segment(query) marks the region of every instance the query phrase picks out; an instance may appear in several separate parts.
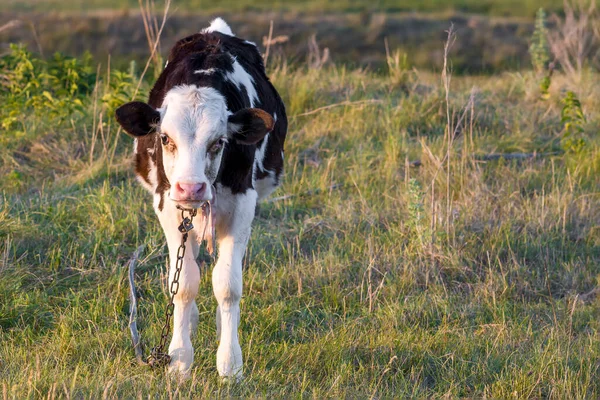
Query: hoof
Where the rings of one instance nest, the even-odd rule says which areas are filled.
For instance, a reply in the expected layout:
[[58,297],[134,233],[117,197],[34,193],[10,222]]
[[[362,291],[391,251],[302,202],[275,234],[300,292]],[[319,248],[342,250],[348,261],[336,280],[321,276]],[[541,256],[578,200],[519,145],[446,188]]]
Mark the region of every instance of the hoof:
[[168,373],[171,375],[177,375],[183,378],[189,377],[190,372],[193,361],[193,351],[190,346],[189,350],[183,347],[174,348],[170,350],[169,354],[171,358],[171,361],[168,368]]
[[221,378],[226,379],[242,380],[243,375],[243,366],[241,349],[238,343],[228,346],[221,342],[217,351],[217,369]]
[[221,376],[221,382],[224,384],[232,385],[241,383],[243,380],[243,374],[240,372],[239,374],[230,376]]
[[168,367],[167,371],[170,376],[176,377],[183,380],[187,380],[190,376],[190,372],[191,368],[190,367],[186,367],[183,363],[177,362],[172,362]]

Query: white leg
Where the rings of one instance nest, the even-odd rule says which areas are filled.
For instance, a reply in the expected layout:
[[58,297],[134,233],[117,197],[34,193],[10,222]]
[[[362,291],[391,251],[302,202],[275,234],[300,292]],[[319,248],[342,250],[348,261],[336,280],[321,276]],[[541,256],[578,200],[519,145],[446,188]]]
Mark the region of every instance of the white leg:
[[[169,348],[169,354],[171,358],[171,363],[169,367],[169,372],[176,372],[184,375],[188,374],[193,361],[193,350],[190,337],[193,330],[195,330],[194,321],[197,325],[198,312],[195,300],[198,290],[200,275],[198,266],[195,260],[198,254],[199,247],[194,237],[194,232],[190,232],[190,236],[186,243],[186,250],[183,263],[183,267],[179,279],[179,290],[174,299],[173,332]],[[178,249],[181,243],[182,235],[178,230],[181,212],[177,210],[172,202],[167,200],[162,211],[156,211],[166,236],[169,252],[170,265],[168,290],[170,295],[171,283],[174,277]]]
[[238,338],[238,330],[240,314],[240,309],[239,305],[242,293],[242,262],[251,230],[251,226],[257,199],[257,193],[253,190],[249,190],[244,194],[233,195],[228,188],[223,188],[218,195],[216,232],[219,249],[219,258],[213,270],[212,279],[214,294],[218,303],[217,314],[217,330],[220,341],[217,353],[217,369],[221,377],[238,379],[242,377],[243,371],[242,353]]
[[194,336],[197,331],[199,320],[199,311],[197,305],[195,301],[192,302],[192,307],[190,319],[190,336]]
[[[217,304],[216,313],[216,332],[217,340],[221,339],[220,338],[221,332],[221,315],[220,308]],[[239,326],[240,318],[239,313],[237,321],[237,322]]]
[[216,330],[217,340],[221,339],[220,338],[221,332],[221,319],[220,308],[217,304],[216,313]]

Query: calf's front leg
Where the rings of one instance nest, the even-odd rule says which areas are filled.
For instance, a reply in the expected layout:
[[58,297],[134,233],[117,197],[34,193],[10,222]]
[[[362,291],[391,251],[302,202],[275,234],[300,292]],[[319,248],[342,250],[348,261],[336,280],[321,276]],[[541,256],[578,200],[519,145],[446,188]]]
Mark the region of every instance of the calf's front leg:
[[217,331],[220,341],[217,353],[217,369],[221,377],[239,379],[243,376],[243,365],[241,348],[239,343],[238,332],[240,313],[240,301],[242,294],[242,262],[251,230],[257,198],[257,192],[251,189],[242,194],[232,194],[228,188],[223,188],[218,196],[218,201],[216,230],[219,253],[218,260],[212,272],[213,291],[218,304],[217,313]]
[[[174,298],[173,333],[168,352],[171,358],[169,373],[179,373],[184,376],[189,373],[194,357],[191,336],[197,322],[197,307],[195,303],[195,298],[198,292],[200,277],[199,269],[196,260],[199,251],[199,247],[192,231],[189,235],[186,246],[182,269],[179,278],[179,286],[178,291]],[[181,213],[171,201],[166,201],[162,211],[155,209],[167,240],[170,261],[168,287],[168,295],[171,296],[172,283],[175,276],[175,267],[180,244],[181,245],[182,235],[178,228],[181,221]],[[193,221],[199,224],[200,221]]]

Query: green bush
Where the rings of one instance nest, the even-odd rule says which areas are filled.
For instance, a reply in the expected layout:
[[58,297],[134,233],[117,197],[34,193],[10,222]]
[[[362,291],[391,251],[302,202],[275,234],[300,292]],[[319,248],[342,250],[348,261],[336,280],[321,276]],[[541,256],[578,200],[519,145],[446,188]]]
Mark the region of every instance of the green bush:
[[106,91],[102,97],[102,102],[107,108],[110,114],[118,107],[123,104],[130,101],[133,97],[137,81],[135,74],[135,65],[133,61],[130,67],[130,71],[128,72],[116,70],[112,71],[110,81],[109,90]]
[[9,134],[2,137],[11,137],[18,136],[24,132],[26,119],[43,117],[46,122],[53,122],[70,118],[83,111],[83,104],[94,86],[95,74],[91,66],[91,57],[88,53],[80,59],[66,57],[57,53],[48,61],[33,56],[25,47],[17,45],[11,45],[11,54],[0,58],[0,70],[4,71],[3,81],[0,85],[0,100],[4,106],[0,110],[0,127]]

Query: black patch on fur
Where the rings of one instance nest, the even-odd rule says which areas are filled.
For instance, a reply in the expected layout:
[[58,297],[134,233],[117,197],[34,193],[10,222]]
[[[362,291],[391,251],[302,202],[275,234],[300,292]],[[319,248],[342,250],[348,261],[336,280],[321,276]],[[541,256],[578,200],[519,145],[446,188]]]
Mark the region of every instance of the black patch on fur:
[[236,129],[231,134],[233,139],[240,144],[247,145],[255,144],[263,139],[273,128],[274,120],[269,114],[262,110],[257,108],[245,108],[228,117],[228,123],[234,124]]
[[136,137],[145,136],[149,134],[153,131],[156,124],[160,122],[160,113],[145,103],[137,101],[124,104],[117,109],[115,113],[117,121],[124,129],[128,133],[132,136]]

